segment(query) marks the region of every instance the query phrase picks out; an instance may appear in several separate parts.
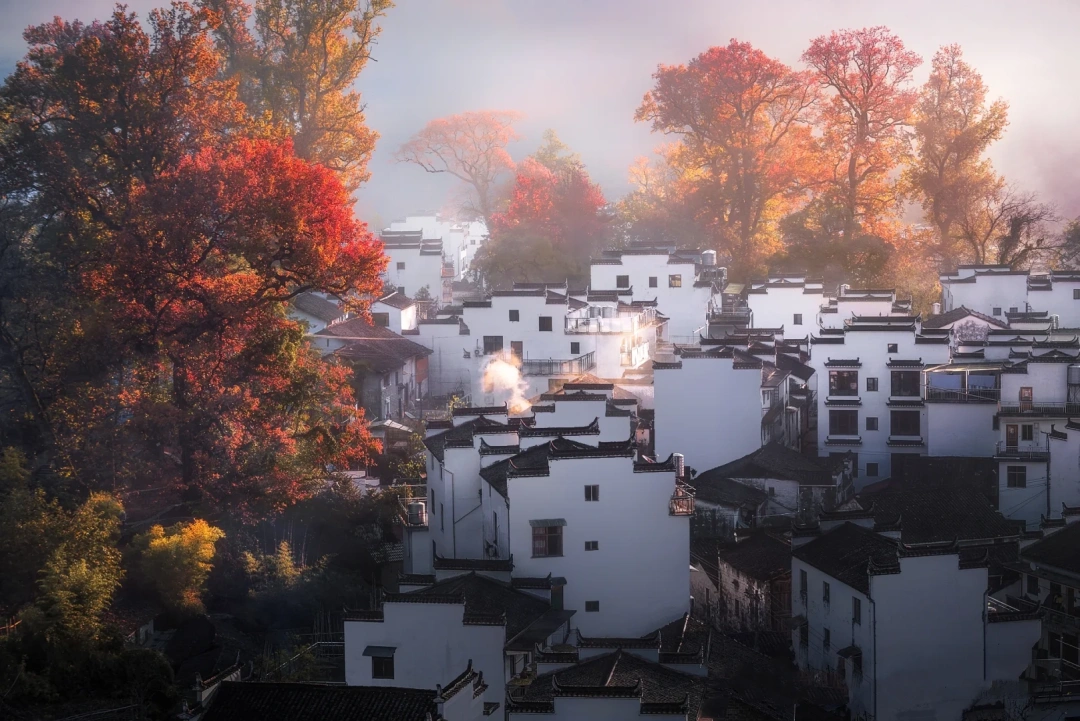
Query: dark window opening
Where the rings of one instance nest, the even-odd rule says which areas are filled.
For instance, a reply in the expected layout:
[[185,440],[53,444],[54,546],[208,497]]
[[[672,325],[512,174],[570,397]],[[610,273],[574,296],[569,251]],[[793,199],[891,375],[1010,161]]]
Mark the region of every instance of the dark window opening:
[[919,436],[921,432],[920,411],[891,411],[891,435],[898,436]]
[[793,317],[793,325],[803,325],[803,314],[799,313],[795,313]]
[[389,327],[389,313],[384,312],[382,313],[371,313],[373,325],[379,327]]
[[866,473],[868,477],[877,477],[879,474],[879,464],[875,462],[868,462],[866,468]]
[[483,344],[484,354],[489,355],[498,353],[503,350],[503,336],[483,336]]
[[861,610],[861,599],[853,596],[852,599],[852,621],[857,624],[861,624],[862,619]]
[[898,353],[898,344],[891,343],[887,345],[887,353]]
[[854,410],[829,410],[829,435],[838,436],[853,436],[858,434],[858,412]]
[[594,502],[599,500],[599,485],[584,485],[585,495],[585,501],[590,502]]
[[575,356],[580,354],[580,342],[570,342],[570,353]]
[[858,371],[829,371],[829,396],[858,396]]
[[552,317],[546,316],[540,316],[539,319],[539,331],[552,331]]
[[921,373],[918,371],[893,371],[891,374],[891,395],[895,397],[918,397],[920,394],[920,385]]
[[401,271],[405,270],[406,266],[406,262],[397,262],[396,266],[397,270]]
[[630,288],[629,276],[627,275],[616,275],[616,288]]
[[394,679],[394,659],[392,655],[383,657],[377,656],[372,656],[372,679]]
[[868,377],[866,380],[866,390],[869,392],[877,392],[879,389],[879,379],[876,377]]
[[657,277],[653,276],[652,276],[650,277],[649,278],[649,288],[653,288],[657,287]]
[[681,274],[674,274],[669,276],[669,287],[673,288],[682,287],[682,281]]
[[516,322],[520,320],[519,310],[509,310],[509,321]]
[[993,307],[992,310],[992,315],[999,316],[1001,315],[1001,308],[999,307]]
[[1009,466],[1007,469],[1007,487],[1012,488],[1027,488],[1027,466]]
[[563,555],[562,546],[562,526],[539,526],[533,528],[533,557],[550,557]]
[[866,431],[875,431],[879,430],[878,417],[866,417]]
[[585,551],[594,551],[598,550],[598,541],[585,541]]
[[585,601],[585,612],[599,612],[599,601]]
[[1032,441],[1034,437],[1033,434],[1033,424],[1022,424],[1021,427],[1021,440],[1026,441]]

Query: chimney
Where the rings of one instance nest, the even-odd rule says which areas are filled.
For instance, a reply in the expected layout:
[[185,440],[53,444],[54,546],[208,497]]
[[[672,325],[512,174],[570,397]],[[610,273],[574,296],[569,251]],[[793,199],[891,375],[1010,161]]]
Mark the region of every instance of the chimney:
[[676,471],[676,478],[681,479],[685,479],[685,462],[683,454],[679,453],[673,453],[672,456]]
[[941,314],[941,303],[936,302],[932,304],[932,315],[936,316]]

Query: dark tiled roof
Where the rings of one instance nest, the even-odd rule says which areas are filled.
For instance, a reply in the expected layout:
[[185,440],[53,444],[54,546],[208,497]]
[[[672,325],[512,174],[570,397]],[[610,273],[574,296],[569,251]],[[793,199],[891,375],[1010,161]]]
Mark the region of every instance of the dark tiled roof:
[[767,500],[768,496],[767,492],[731,479],[725,475],[716,474],[712,471],[707,471],[690,480],[690,485],[695,489],[696,497],[699,501],[742,508],[755,509]]
[[790,573],[791,563],[791,549],[790,544],[764,532],[751,533],[749,537],[734,544],[725,544],[719,547],[718,557],[721,564],[727,564],[746,576],[763,581],[768,581]]
[[1064,529],[1058,530],[1041,540],[1027,547],[1021,552],[1024,559],[1071,573],[1080,574],[1080,522],[1068,523]]
[[353,721],[360,718],[366,721],[424,721],[436,713],[435,690],[388,687],[325,685],[302,683],[261,683],[223,682],[213,696],[209,709],[203,717],[204,721],[264,721],[268,719],[288,719],[292,721]]
[[796,481],[801,485],[814,486],[830,486],[834,485],[831,477],[816,460],[774,441],[759,449],[743,457],[722,466],[703,472],[695,479],[719,477],[738,478],[765,478]]
[[352,361],[362,361],[381,371],[400,367],[407,359],[429,355],[433,352],[424,346],[407,339],[385,327],[376,326],[359,317],[331,325],[320,331],[315,335],[336,337],[349,342],[334,354]]
[[415,305],[415,301],[399,291],[395,291],[381,298],[377,301],[398,309],[405,309]]
[[714,586],[719,587],[719,580],[718,551],[720,543],[719,539],[713,538],[696,537],[691,539],[690,545],[691,561],[700,564]]
[[344,314],[336,303],[325,299],[312,293],[303,293],[292,299],[292,305],[300,312],[328,323],[342,317]]
[[[642,704],[663,704],[672,706],[671,713],[681,704],[687,703],[687,708],[681,712],[688,718],[697,718],[706,683],[706,678],[682,673],[620,650],[584,661],[568,668],[540,675],[525,690],[523,700],[527,703],[550,703],[558,696],[607,696],[636,697],[639,693]],[[639,686],[636,692],[631,690]],[[513,701],[508,705],[513,708]]]
[[507,498],[507,479],[516,476],[546,476],[548,472],[550,458],[583,457],[630,457],[633,452],[628,444],[620,443],[605,444],[599,447],[564,438],[560,436],[548,442],[534,446],[510,458],[502,460],[480,470],[481,477],[503,496]]
[[467,440],[471,442],[474,433],[493,428],[508,429],[507,425],[490,419],[485,416],[480,416],[445,431],[425,438],[424,443],[430,452],[440,461],[444,460],[444,451],[447,445]]
[[815,373],[813,368],[788,355],[779,352],[776,357],[776,367],[786,370],[804,382],[809,380]]
[[941,314],[927,318],[921,326],[925,329],[932,329],[943,328],[948,325],[968,317],[972,317],[980,319],[997,328],[1006,328],[1007,326],[999,320],[961,306],[950,311],[945,312]]
[[895,542],[848,521],[800,547],[793,549],[792,556],[820,570],[864,594],[869,594],[869,565],[871,561],[880,566],[895,565],[897,556],[897,546]]
[[921,544],[955,540],[968,541],[972,540],[1015,537],[1019,532],[1016,525],[997,512],[979,489],[972,484],[950,483],[947,479],[938,477],[933,479],[919,480],[888,484],[884,489],[860,493],[856,498],[863,508],[873,507],[875,522],[882,524],[895,523],[898,519],[901,526],[901,540],[906,544]]
[[550,604],[532,595],[513,589],[509,584],[475,573],[467,573],[438,582],[428,587],[397,596],[398,601],[413,597],[433,596],[437,598],[445,596],[458,596],[464,598],[466,615],[497,616],[505,614],[506,622],[506,636],[508,641],[544,615],[550,608]]

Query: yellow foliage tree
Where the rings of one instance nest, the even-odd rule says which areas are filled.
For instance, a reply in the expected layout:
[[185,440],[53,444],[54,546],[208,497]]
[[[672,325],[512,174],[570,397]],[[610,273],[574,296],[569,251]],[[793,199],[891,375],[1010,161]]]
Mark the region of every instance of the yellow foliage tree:
[[189,523],[180,523],[168,528],[157,525],[135,539],[135,546],[140,549],[143,575],[154,585],[162,600],[169,607],[180,610],[202,610],[201,596],[204,585],[212,569],[216,550],[216,542],[226,536],[222,530],[209,524],[204,520],[198,519]]

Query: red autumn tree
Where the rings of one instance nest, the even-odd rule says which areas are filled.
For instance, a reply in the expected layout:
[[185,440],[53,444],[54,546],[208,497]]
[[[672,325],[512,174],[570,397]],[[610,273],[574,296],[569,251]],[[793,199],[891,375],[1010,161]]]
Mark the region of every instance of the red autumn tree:
[[514,163],[507,149],[508,144],[520,138],[511,125],[522,117],[518,112],[508,111],[474,111],[432,120],[399,149],[396,156],[399,161],[416,164],[429,173],[447,173],[467,184],[474,191],[473,207],[466,209],[488,222],[495,211],[497,180],[505,172],[513,170]]
[[822,138],[822,160],[821,197],[828,206],[837,208],[841,217],[840,237],[844,241],[854,240],[860,233],[887,237],[889,222],[897,209],[898,197],[893,172],[909,154],[909,123],[918,94],[910,85],[912,73],[921,63],[921,57],[905,48],[901,40],[884,27],[846,30],[815,38],[803,56],[817,83],[831,95],[822,105],[818,120]]
[[776,222],[791,206],[804,191],[810,157],[810,111],[817,98],[816,88],[807,73],[797,72],[747,43],[732,40],[727,46],[710,48],[686,65],[661,66],[654,75],[655,83],[636,112],[636,120],[650,122],[654,131],[679,136],[680,147],[668,151],[684,169],[701,215],[710,218],[719,248],[729,257],[736,273],[756,268],[779,247]]
[[[286,504],[313,490],[330,470],[356,463],[372,448],[342,369],[324,361],[305,342],[302,327],[285,317],[285,302],[302,291],[319,290],[345,295],[377,293],[384,260],[379,244],[353,216],[348,193],[335,172],[297,157],[290,142],[251,140],[233,81],[218,79],[219,60],[208,35],[215,15],[178,5],[151,15],[152,33],[146,34],[133,16],[117,11],[107,23],[85,26],[57,21],[27,33],[33,48],[3,89],[4,102],[13,121],[0,146],[2,194],[19,201],[18,223],[5,227],[5,263],[43,286],[22,285],[17,302],[0,306],[6,357],[34,400],[26,402],[63,454],[65,470],[86,485],[168,482],[235,514]],[[37,340],[46,331],[49,348]]]
[[505,211],[493,214],[490,223],[491,239],[478,254],[476,264],[491,285],[505,286],[517,281],[541,281],[558,282],[587,273],[588,258],[600,251],[608,236],[609,222],[604,211],[606,201],[600,188],[591,181],[583,166],[578,162],[566,163],[554,171],[530,156],[519,165]]

